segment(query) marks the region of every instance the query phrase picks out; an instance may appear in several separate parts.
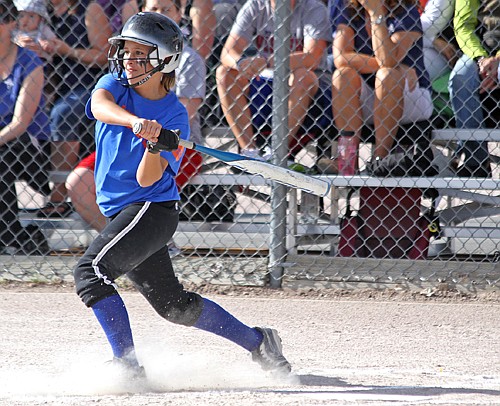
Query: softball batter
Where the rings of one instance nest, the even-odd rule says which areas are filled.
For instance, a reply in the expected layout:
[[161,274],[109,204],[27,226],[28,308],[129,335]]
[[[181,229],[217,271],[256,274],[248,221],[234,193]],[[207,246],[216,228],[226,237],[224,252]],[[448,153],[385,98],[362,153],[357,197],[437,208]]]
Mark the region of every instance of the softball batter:
[[87,105],[87,115],[97,120],[95,129],[96,151],[95,179],[98,205],[110,222],[90,246],[77,265],[74,273],[77,292],[84,303],[93,310],[107,337],[114,355],[113,362],[127,370],[132,378],[144,377],[145,373],[136,356],[127,310],[116,289],[115,280],[122,275],[127,276],[160,316],[174,323],[195,327],[224,337],[248,350],[263,369],[287,373],[292,369],[282,353],[281,340],[274,329],[246,326],[215,303],[193,292],[186,291],[175,275],[166,244],[174,233],[178,223],[178,193],[174,178],[178,170],[184,150],[178,146],[178,134],[186,140],[189,136],[188,114],[172,90],[175,80],[174,70],[178,66],[183,45],[182,33],[174,21],[160,14],[143,12],[133,16],[126,22],[120,35],[109,39],[111,46],[109,53],[110,73],[103,76],[97,84]]

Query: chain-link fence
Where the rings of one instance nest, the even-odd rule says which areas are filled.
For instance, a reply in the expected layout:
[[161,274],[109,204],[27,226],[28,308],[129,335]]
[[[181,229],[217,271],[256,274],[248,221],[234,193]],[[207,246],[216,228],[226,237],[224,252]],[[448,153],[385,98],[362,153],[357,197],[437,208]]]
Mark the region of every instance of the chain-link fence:
[[[132,2],[18,1],[18,26],[2,24],[21,49],[2,42],[0,60],[2,75],[0,225],[1,279],[57,282],[71,279],[71,268],[106,223],[95,204],[93,122],[85,118],[85,105],[98,78],[107,71],[108,37],[119,32],[124,20],[139,9],[162,12],[179,21],[189,43],[177,72],[176,94],[189,110],[192,139],[207,146],[265,160],[330,181],[332,193],[322,197],[277,185],[258,176],[247,174],[215,159],[190,152],[186,155],[177,180],[181,196],[180,225],[169,248],[181,279],[198,284],[207,283],[300,287],[395,286],[453,285],[498,288],[500,278],[498,164],[500,134],[498,128],[499,91],[498,59],[493,58],[500,48],[497,37],[459,26],[468,10],[439,9],[440,2],[429,1],[425,7],[407,1],[387,2],[373,10],[352,2],[308,0],[278,1],[274,10],[269,0],[229,1],[188,1]],[[32,13],[41,16],[42,27],[30,28],[22,23]],[[479,9],[478,27],[490,11]],[[43,63],[35,60],[25,50],[37,51]],[[8,2],[2,2],[2,15],[8,15]],[[45,79],[43,87],[37,73],[42,67]],[[40,102],[32,89],[42,89]],[[29,127],[17,123],[28,117]]]

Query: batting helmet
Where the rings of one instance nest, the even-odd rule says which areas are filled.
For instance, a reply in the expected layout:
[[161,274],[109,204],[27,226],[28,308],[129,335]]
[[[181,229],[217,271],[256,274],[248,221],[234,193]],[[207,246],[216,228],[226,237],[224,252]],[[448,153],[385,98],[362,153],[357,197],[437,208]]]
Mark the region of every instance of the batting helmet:
[[[122,79],[122,74],[124,69],[123,65],[124,45],[125,41],[131,41],[152,47],[147,59],[154,68],[144,74],[148,74],[147,81],[155,72],[169,73],[173,72],[179,65],[181,55],[183,48],[183,35],[179,27],[174,21],[167,17],[158,13],[146,12],[141,12],[129,18],[123,27],[120,35],[110,38],[108,41],[111,45],[108,55],[108,59],[110,72],[119,74],[117,79]],[[145,80],[140,82],[144,84]]]

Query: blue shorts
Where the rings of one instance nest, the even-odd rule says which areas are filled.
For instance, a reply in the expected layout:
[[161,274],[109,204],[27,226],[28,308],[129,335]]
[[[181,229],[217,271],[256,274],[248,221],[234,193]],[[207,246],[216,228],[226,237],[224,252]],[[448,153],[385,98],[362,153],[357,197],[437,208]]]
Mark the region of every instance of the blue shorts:
[[[302,126],[300,133],[320,133],[328,129],[333,125],[332,98],[331,83],[324,81],[320,83],[318,91],[313,99],[307,115]],[[260,80],[254,79],[251,81],[249,91],[250,107],[252,115],[252,123],[255,129],[260,130],[269,131],[272,126],[272,85],[273,79],[269,78],[260,78]]]
[[85,105],[90,96],[91,92],[84,88],[77,88],[57,100],[52,109],[50,115],[50,119],[51,141],[59,142],[64,141],[81,141],[91,128],[91,121],[85,116]]

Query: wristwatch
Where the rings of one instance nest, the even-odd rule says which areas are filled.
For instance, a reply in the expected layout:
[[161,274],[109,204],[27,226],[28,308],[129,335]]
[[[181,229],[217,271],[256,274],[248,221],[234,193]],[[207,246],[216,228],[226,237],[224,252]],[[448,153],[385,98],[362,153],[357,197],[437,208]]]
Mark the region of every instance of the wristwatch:
[[380,25],[385,24],[387,17],[384,15],[380,15],[375,18],[377,19],[371,20],[371,24],[374,25]]

